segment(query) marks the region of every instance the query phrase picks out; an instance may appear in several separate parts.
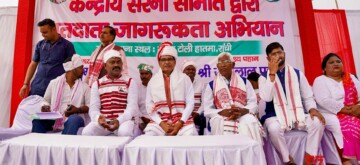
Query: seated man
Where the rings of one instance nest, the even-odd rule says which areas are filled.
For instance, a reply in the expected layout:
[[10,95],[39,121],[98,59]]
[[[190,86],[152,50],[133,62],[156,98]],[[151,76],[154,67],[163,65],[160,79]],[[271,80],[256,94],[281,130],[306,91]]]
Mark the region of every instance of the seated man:
[[252,87],[250,82],[245,82],[246,80],[238,76],[233,70],[235,63],[233,57],[230,53],[224,52],[219,54],[217,65],[219,72],[213,81],[210,82],[207,86],[204,93],[204,108],[206,117],[211,118],[210,120],[211,134],[215,135],[230,134],[244,134],[262,143],[262,138],[260,135],[260,131],[258,121],[255,116],[248,113],[250,112],[254,114],[257,110],[257,106],[256,95]]
[[58,131],[62,130],[62,134],[67,134],[76,135],[79,128],[85,126],[84,120],[88,118],[88,107],[90,102],[90,98],[89,89],[88,85],[80,80],[83,74],[83,65],[81,57],[78,55],[74,55],[71,57],[67,58],[63,64],[66,73],[58,77],[50,82],[48,86],[44,96],[45,102],[41,109],[42,112],[50,112],[48,111],[58,112],[64,116],[64,119],[50,120],[42,120],[34,119],[32,122],[33,126],[32,128],[32,132],[41,133],[45,133],[52,130]]
[[89,114],[91,118],[91,122],[83,129],[83,135],[101,136],[105,136],[113,133],[118,136],[134,136],[134,121],[131,119],[138,109],[137,98],[138,96],[136,83],[133,79],[126,75],[121,75],[122,67],[121,55],[115,50],[109,50],[104,55],[104,66],[107,72],[107,75],[101,78],[95,83],[92,84],[91,90],[90,109]]
[[[270,139],[276,150],[279,152],[284,163],[289,164],[295,164],[293,157],[290,154],[285,140],[284,133],[293,129],[308,131],[306,146],[306,152],[305,154],[306,162],[313,162],[313,159],[317,156],[324,129],[324,125],[325,121],[323,117],[316,109],[317,107],[314,98],[312,90],[306,78],[302,72],[285,63],[285,53],[281,44],[277,42],[273,42],[266,47],[266,51],[268,63],[268,70],[266,74],[266,79],[260,80],[259,85],[259,92],[262,100],[266,101],[265,115],[261,117],[261,121],[268,130]],[[304,108],[310,115],[310,117],[306,116],[304,112]]]
[[146,103],[147,110],[152,120],[147,126],[144,131],[146,135],[158,136],[169,135],[167,136],[186,135],[196,135],[197,133],[191,118],[189,118],[194,107],[194,93],[192,84],[190,78],[175,68],[177,54],[177,50],[173,47],[171,42],[164,42],[159,47],[157,56],[160,69],[157,74],[155,74],[148,84]]
[[139,92],[138,99],[139,111],[138,118],[140,118],[142,120],[138,122],[139,124],[139,128],[140,128],[142,132],[150,121],[150,117],[147,112],[146,109],[146,94],[148,83],[152,77],[153,74],[152,69],[153,71],[153,66],[146,64],[142,64],[144,63],[140,64],[139,63],[138,67],[140,74],[141,84],[139,84]]
[[259,81],[262,79],[264,79],[264,77],[260,76],[261,75],[256,72],[250,72],[252,73],[248,74],[247,79],[251,84],[256,94],[258,107],[258,113],[256,113],[256,115],[259,119],[259,115],[262,116],[265,112],[265,108],[266,104],[265,101],[261,100],[259,93]]
[[198,79],[196,77],[196,66],[194,61],[191,61],[185,60],[183,65],[182,68],[183,73],[184,73],[189,77],[192,82],[194,90],[194,101],[195,99],[194,109],[191,115],[193,119],[194,123],[199,134],[200,135],[204,135],[204,129],[206,126],[206,119],[204,116],[203,111],[204,111],[202,103],[203,98],[202,98],[204,90],[204,83],[203,83]]

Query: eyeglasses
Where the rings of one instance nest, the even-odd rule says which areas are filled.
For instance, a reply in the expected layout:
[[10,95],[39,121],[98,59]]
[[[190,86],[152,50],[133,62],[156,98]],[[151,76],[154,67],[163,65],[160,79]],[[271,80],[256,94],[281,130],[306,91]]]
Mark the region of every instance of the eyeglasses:
[[281,51],[274,52],[269,54],[269,56],[273,56],[280,55],[284,54],[286,52],[279,50]]
[[169,61],[170,62],[175,61],[175,59],[173,58],[160,58],[160,60],[158,61],[163,62]]
[[225,60],[223,61],[218,61],[217,65],[219,65],[224,64],[224,65],[232,63],[232,61],[230,60]]

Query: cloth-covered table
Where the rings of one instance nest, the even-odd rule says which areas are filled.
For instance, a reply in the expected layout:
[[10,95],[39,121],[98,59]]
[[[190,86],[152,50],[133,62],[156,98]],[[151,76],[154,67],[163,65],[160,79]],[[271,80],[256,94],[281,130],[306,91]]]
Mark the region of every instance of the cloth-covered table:
[[27,134],[31,131],[27,130],[17,129],[9,128],[0,128],[0,141],[8,139],[19,136]]
[[69,135],[47,134],[30,133],[30,134],[25,135],[2,141],[0,144],[0,164],[23,165],[29,164],[30,165],[63,165],[67,164],[76,165],[93,165],[97,164],[102,165],[116,165],[121,164],[123,147],[132,140],[130,137],[95,136],[77,136]]
[[231,165],[236,164],[240,165],[241,164],[248,165],[252,164],[257,165],[265,165],[266,163],[263,147],[260,143],[246,136],[239,135],[199,136],[146,136],[144,135],[137,138],[125,146],[123,160],[123,164],[130,165],[172,165],[170,164],[177,165],[179,164],[184,165],[196,165],[209,164],[220,165],[227,164]]
[[[307,132],[295,130],[291,130],[293,131],[286,132],[285,135],[286,142],[289,149],[290,154],[292,155],[295,161],[295,163],[299,164],[303,164],[304,162],[305,149],[306,145],[307,136]],[[335,164],[341,164],[341,160],[337,152],[336,145],[333,139],[331,132],[325,130],[324,135],[321,142],[321,146],[318,153],[321,155],[323,155],[327,158],[326,163],[324,160],[322,164],[328,163]],[[275,148],[271,142],[269,138],[265,139],[264,146],[265,153],[266,155],[266,159],[269,165],[280,165],[284,164],[281,159]]]

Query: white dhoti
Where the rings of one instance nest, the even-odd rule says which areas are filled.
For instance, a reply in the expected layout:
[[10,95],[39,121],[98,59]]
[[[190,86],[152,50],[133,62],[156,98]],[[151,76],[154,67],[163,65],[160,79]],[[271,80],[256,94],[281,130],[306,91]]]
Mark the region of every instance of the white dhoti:
[[[153,123],[149,123],[145,129],[145,131],[144,129],[145,135],[152,136],[165,136],[165,133],[163,129],[157,124]],[[177,135],[178,136],[187,136],[198,135],[197,131],[194,124],[188,124],[190,125],[183,126],[179,131]]]
[[91,136],[106,136],[111,134],[112,133],[113,133],[118,136],[128,136],[133,138],[135,136],[134,133],[135,129],[136,129],[134,121],[130,120],[120,124],[118,129],[112,132],[99,125],[97,122],[91,122],[83,129],[82,134],[82,135]]
[[[287,147],[284,135],[285,131],[284,129],[281,129],[280,124],[277,118],[278,117],[271,117],[265,120],[265,127],[266,127],[269,134],[270,139],[275,148],[280,154],[282,158],[283,162],[289,162],[289,150]],[[307,153],[311,155],[318,155],[318,151],[325,127],[316,116],[313,121],[310,116],[306,116],[305,121],[307,126],[307,130],[306,153]]]
[[242,116],[236,121],[226,121],[225,118],[219,115],[215,116],[210,119],[211,133],[213,135],[219,135],[238,134],[243,134],[248,136],[253,139],[262,143],[262,137],[260,133],[260,127],[256,118],[256,117],[250,114],[247,114]]

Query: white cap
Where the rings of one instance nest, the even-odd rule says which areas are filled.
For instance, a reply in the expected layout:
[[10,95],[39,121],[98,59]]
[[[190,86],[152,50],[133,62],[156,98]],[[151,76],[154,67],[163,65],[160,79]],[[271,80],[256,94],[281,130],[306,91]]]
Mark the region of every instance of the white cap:
[[63,65],[65,72],[72,70],[78,67],[83,65],[82,59],[78,54],[74,54],[71,59],[72,60],[65,63],[63,63]]
[[184,60],[183,66],[182,67],[182,71],[184,71],[186,67],[192,65],[196,68],[195,62],[190,60]]
[[173,45],[172,47],[172,42],[166,41],[168,42],[164,42],[160,44],[157,55],[158,60],[159,60],[161,56],[165,55],[169,55],[174,57],[176,59],[178,55],[176,48]]
[[117,57],[121,59],[121,56],[119,51],[111,49],[112,50],[110,50],[106,52],[105,53],[103,58],[103,62],[106,63],[109,59],[113,57]]

